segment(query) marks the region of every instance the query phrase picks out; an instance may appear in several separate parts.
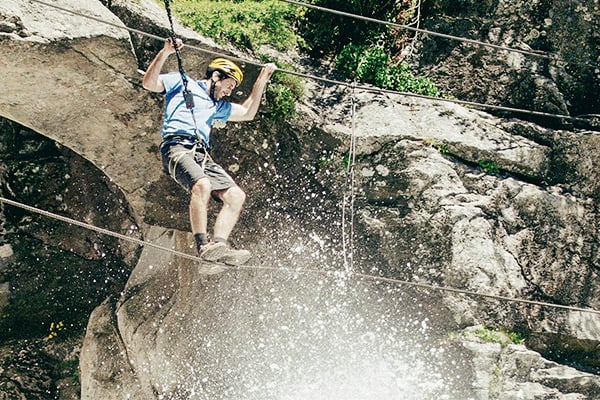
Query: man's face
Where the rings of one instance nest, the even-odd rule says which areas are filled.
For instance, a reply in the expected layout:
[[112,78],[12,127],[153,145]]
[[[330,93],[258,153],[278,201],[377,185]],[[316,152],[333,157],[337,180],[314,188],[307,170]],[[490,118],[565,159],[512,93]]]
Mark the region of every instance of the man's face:
[[229,96],[235,88],[237,83],[234,78],[226,77],[228,78],[217,80],[216,83],[213,79],[214,89],[215,87],[214,94],[214,100],[219,100],[224,97]]

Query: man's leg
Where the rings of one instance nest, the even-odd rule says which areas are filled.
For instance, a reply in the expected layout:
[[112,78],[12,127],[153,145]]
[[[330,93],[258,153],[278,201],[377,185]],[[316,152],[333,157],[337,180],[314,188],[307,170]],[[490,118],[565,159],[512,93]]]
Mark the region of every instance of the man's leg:
[[[223,191],[217,192],[218,197],[223,201],[223,205],[216,219],[214,231],[214,240],[219,243],[228,244],[227,240],[233,228],[238,220],[246,195],[239,187],[235,186]],[[238,265],[243,264],[250,259],[251,254],[248,250],[236,249],[227,246],[224,255],[218,260],[230,265]]]
[[235,186],[225,190],[217,192],[217,196],[222,200],[223,205],[216,219],[214,229],[214,239],[227,240],[239,218],[246,196],[244,192],[239,187]]
[[207,177],[198,180],[192,187],[189,208],[190,222],[196,245],[198,255],[205,260],[210,261],[215,261],[222,257],[226,251],[226,245],[223,243],[209,243],[207,232],[207,215],[208,205],[210,198],[211,190],[211,183]]
[[211,185],[208,178],[205,177],[198,180],[191,189],[191,194],[189,207],[189,211],[192,233],[195,234],[207,234],[207,214],[208,204],[210,199]]

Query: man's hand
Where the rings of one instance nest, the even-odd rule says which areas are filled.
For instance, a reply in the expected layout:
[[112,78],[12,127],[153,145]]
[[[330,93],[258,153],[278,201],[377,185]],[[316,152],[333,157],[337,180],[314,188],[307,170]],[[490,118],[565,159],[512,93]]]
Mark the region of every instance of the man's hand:
[[268,81],[271,77],[278,67],[273,63],[268,63],[263,66],[263,67],[261,71],[257,80],[263,81]]
[[[142,84],[144,88],[153,92],[163,92],[165,89],[164,85],[160,77],[161,70],[165,62],[169,55],[176,52],[176,49],[171,38],[168,38],[165,42],[163,47],[152,61],[147,70],[142,81]],[[176,39],[177,50],[183,48],[183,43],[181,39]]]
[[264,93],[268,82],[275,70],[277,70],[277,66],[271,62],[263,66],[254,84],[251,92],[247,99],[241,104],[232,104],[232,112],[229,118],[232,121],[249,121],[254,119],[259,107],[263,93]]
[[[176,52],[175,45],[174,47],[172,38],[167,38],[164,44],[163,51],[168,55],[172,54]],[[176,42],[177,46],[177,50],[180,50],[183,46],[183,41],[177,37]]]

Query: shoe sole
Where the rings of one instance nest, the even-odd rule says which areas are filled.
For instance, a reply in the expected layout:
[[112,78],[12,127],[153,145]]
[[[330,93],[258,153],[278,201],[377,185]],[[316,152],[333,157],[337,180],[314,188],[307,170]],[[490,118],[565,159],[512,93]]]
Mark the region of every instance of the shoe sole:
[[231,266],[235,266],[244,264],[251,258],[251,254],[249,252],[246,254],[239,256],[234,256],[228,257],[227,252],[226,252],[224,256],[219,259],[218,261]]
[[220,245],[214,244],[216,245],[213,245],[200,256],[200,257],[203,261],[207,261],[212,262],[217,261],[225,255],[227,251],[227,247],[224,244]]
[[202,274],[208,275],[212,275],[221,273],[227,270],[228,267],[224,266],[225,265],[211,264],[201,264],[199,268],[199,272]]

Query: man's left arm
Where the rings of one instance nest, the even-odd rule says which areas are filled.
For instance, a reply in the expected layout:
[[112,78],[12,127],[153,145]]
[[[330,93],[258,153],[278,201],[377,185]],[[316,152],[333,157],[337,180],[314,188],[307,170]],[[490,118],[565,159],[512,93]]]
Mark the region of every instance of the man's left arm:
[[268,82],[274,72],[277,68],[275,64],[269,63],[264,66],[254,84],[251,92],[247,99],[241,104],[232,103],[232,109],[229,117],[229,121],[249,121],[254,119],[259,107]]

